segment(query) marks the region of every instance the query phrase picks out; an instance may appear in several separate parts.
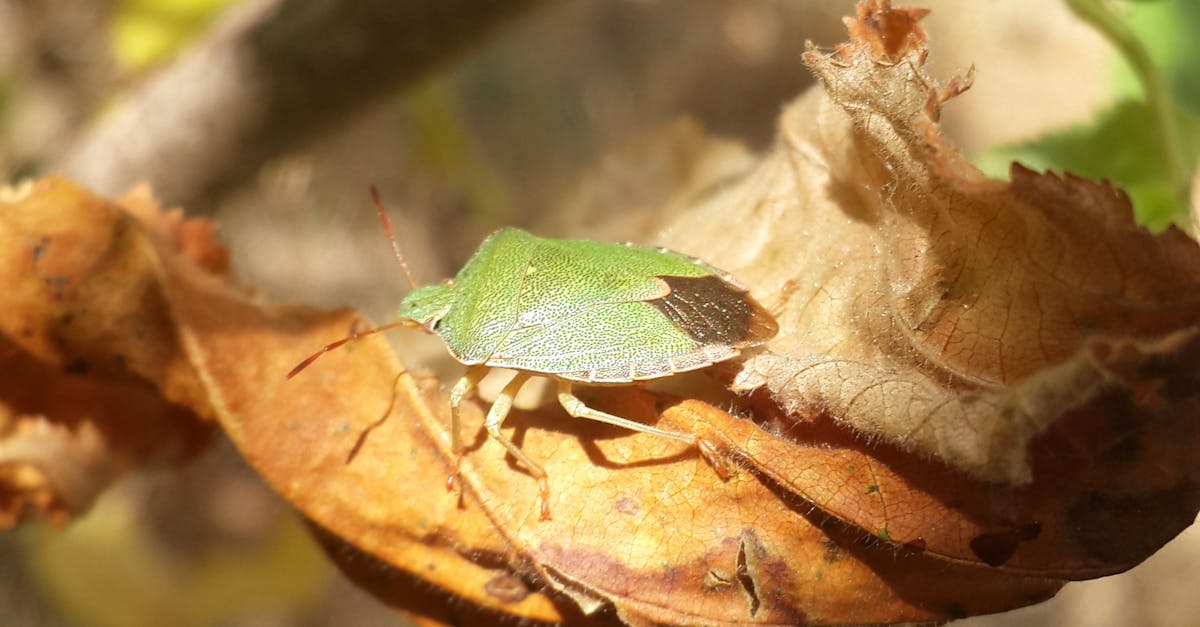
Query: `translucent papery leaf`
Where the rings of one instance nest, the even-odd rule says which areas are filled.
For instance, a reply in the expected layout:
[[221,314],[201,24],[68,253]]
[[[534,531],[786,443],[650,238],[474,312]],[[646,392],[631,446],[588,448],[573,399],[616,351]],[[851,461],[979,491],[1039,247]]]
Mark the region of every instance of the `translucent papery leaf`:
[[988,180],[948,145],[936,125],[942,105],[969,85],[969,75],[941,87],[923,71],[927,50],[917,11],[869,1],[850,24],[852,41],[829,53],[810,48],[804,59],[822,83],[785,110],[777,144],[752,173],[714,194],[673,225],[663,243],[703,255],[748,282],[761,302],[779,302],[780,336],[737,373],[734,387],[754,391],[776,414],[726,432],[728,445],[787,490],[877,537],[963,563],[974,562],[1042,576],[1086,578],[1123,570],[1145,558],[1194,519],[1197,507],[1197,364],[1200,354],[1200,246],[1176,228],[1154,235],[1134,222],[1127,197],[1108,183],[1033,172],[1014,163],[1011,182]]

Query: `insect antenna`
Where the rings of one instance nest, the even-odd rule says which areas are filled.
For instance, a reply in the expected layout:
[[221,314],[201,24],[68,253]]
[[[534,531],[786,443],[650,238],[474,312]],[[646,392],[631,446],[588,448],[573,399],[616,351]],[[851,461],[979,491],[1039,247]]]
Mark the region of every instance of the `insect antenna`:
[[360,332],[356,332],[346,337],[326,345],[302,361],[285,376],[285,380],[293,378],[323,355],[346,344],[360,339],[364,337],[402,326],[416,326],[415,322],[405,319],[394,322]]
[[[285,376],[285,380],[290,380],[326,353],[364,337],[402,326],[420,326],[411,320],[403,319],[364,331],[354,333],[344,338],[326,345],[299,363]],[[417,289],[417,284],[401,252],[376,185],[372,183],[369,187],[370,194],[378,216],[388,237],[395,255],[412,289]]]
[[371,183],[369,189],[373,202],[384,229],[390,241],[394,254],[402,269],[412,289],[417,289],[417,284],[402,254],[394,234],[390,221],[385,210],[379,193],[376,185]]

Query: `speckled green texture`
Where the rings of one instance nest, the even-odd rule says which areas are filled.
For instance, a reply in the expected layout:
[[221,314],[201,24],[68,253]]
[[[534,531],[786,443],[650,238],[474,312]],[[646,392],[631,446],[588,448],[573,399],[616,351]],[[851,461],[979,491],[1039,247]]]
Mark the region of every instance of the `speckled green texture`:
[[[398,315],[418,322],[442,337],[453,356],[464,364],[506,367],[590,383],[619,383],[664,376],[701,367],[735,356],[741,348],[766,341],[776,332],[775,320],[724,273],[693,258],[660,249],[598,242],[541,238],[517,229],[503,229],[490,236],[451,282],[414,291],[402,302]],[[688,277],[693,280],[674,280],[670,277]]]

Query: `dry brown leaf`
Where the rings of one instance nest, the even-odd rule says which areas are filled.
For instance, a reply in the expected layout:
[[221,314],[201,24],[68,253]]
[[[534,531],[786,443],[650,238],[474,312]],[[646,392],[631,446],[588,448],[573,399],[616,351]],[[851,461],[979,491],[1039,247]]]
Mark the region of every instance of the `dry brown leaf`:
[[[0,461],[0,508],[19,501],[62,517],[79,510],[104,482],[78,488],[68,475],[80,468],[120,469],[171,443],[190,442],[199,417],[215,418],[258,472],[312,522],[329,553],[361,585],[430,625],[505,615],[543,622],[724,625],[930,621],[1019,607],[1052,596],[1065,580],[1115,572],[1141,561],[1196,515],[1200,250],[1178,231],[1154,237],[1132,224],[1127,199],[1111,186],[1015,170],[1012,184],[985,180],[941,141],[935,122],[940,105],[964,83],[938,89],[921,71],[925,52],[919,12],[871,1],[850,26],[855,40],[828,56],[811,50],[806,59],[825,84],[785,112],[779,145],[739,182],[729,182],[676,221],[669,241],[735,272],[766,303],[780,301],[781,336],[736,373],[735,384],[755,391],[743,418],[700,402],[636,388],[596,389],[586,395],[591,404],[620,415],[698,434],[741,469],[725,481],[694,451],[661,439],[565,417],[556,407],[511,415],[513,439],[550,475],[552,521],[539,521],[537,487],[480,428],[485,402],[466,404],[466,430],[476,436],[462,468],[461,495],[443,489],[452,465],[447,394],[437,381],[405,372],[383,340],[370,337],[329,354],[289,382],[282,377],[307,353],[364,325],[354,313],[266,306],[213,270],[226,267],[210,226],[162,213],[144,192],[126,199],[138,220],[60,180],[44,180],[4,204],[0,235],[8,302],[0,327],[9,345],[0,449],[24,451],[16,463]],[[129,430],[130,395],[138,395],[148,430]],[[66,410],[54,409],[61,384],[85,388]],[[15,383],[18,374],[43,383],[40,392]]]
[[119,206],[85,194],[73,186],[52,180],[0,193],[0,278],[7,289],[0,317],[0,487],[0,529],[30,517],[41,517],[59,525],[82,512],[115,477],[131,466],[186,457],[208,441],[210,426],[197,421],[196,414],[205,415],[202,398],[188,364],[178,356],[173,324],[162,315],[162,293],[152,275],[157,253],[148,246],[137,225]]
[[816,506],[871,533],[961,563],[979,562],[1037,576],[1087,578],[1122,570],[1142,560],[1195,519],[1198,494],[1196,361],[1200,360],[1200,247],[1176,228],[1155,236],[1134,223],[1127,196],[1110,185],[1014,168],[1011,183],[988,180],[944,142],[936,125],[942,103],[965,88],[969,77],[940,88],[922,70],[926,51],[917,20],[925,12],[865,2],[850,29],[856,39],[829,54],[810,49],[805,59],[824,84],[795,103],[783,114],[780,143],[741,184],[728,187],[676,222],[664,244],[699,253],[757,287],[760,299],[784,298],[777,341],[745,363],[735,383],[784,408],[761,433],[741,423],[716,427],[752,467]]
[[[811,49],[804,58],[823,84],[792,105],[782,117],[780,145],[752,174],[679,220],[665,242],[698,252],[759,288],[760,297],[793,290],[779,318],[783,329],[769,351],[750,361],[737,382],[745,390],[767,385],[774,399],[791,412],[823,411],[859,431],[941,459],[980,478],[1004,482],[1029,482],[1028,443],[1062,415],[1118,382],[1092,355],[1093,344],[1130,341],[1151,345],[1174,333],[1196,333],[1200,316],[1200,247],[1176,228],[1156,236],[1134,224],[1127,197],[1109,184],[1033,172],[1014,165],[1012,183],[987,179],[943,141],[936,123],[943,100],[961,91],[970,79],[957,79],[943,89],[922,71],[926,51],[922,32],[904,38],[893,28],[905,23],[882,3],[869,3],[851,29],[864,37],[827,54]],[[886,56],[875,56],[882,39],[910,41],[910,45]],[[869,38],[878,23],[894,30]]]

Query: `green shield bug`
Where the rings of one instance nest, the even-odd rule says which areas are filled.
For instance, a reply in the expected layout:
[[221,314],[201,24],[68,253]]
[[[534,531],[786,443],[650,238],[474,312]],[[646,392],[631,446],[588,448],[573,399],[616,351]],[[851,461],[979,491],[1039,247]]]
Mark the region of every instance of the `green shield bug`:
[[397,245],[377,191],[372,187],[371,194],[395,253],[414,288],[400,303],[396,322],[353,335],[326,346],[296,366],[287,376],[292,378],[321,355],[357,338],[400,326],[415,326],[440,336],[453,358],[469,367],[450,393],[452,451],[458,456],[447,486],[453,486],[465,450],[460,432],[460,403],[493,366],[517,371],[490,407],[484,423],[488,434],[499,443],[539,482],[541,518],[549,519],[549,486],[545,470],[499,430],[520,388],[532,375],[557,379],[559,404],[573,417],[587,418],[696,446],[696,435],[665,430],[590,408],[573,393],[574,385],[626,385],[698,369],[735,357],[745,348],[761,345],[777,334],[777,321],[733,277],[697,259],[660,248],[587,241],[542,238],[510,227],[491,234],[451,281],[416,288]]

